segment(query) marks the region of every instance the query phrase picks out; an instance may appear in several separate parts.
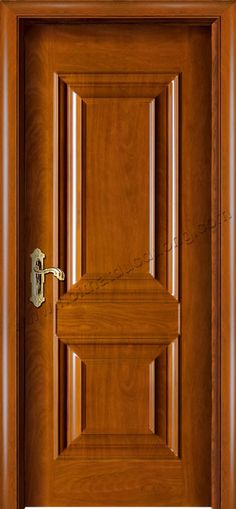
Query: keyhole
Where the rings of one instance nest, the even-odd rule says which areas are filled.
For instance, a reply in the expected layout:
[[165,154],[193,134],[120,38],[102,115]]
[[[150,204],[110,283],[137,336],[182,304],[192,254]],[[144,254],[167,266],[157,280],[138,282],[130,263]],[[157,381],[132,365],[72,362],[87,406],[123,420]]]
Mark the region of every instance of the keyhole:
[[[36,282],[37,294],[39,295],[41,292],[41,274],[37,274],[36,272]],[[42,266],[40,261],[38,258],[35,263],[35,267],[40,270],[41,270],[41,266]]]

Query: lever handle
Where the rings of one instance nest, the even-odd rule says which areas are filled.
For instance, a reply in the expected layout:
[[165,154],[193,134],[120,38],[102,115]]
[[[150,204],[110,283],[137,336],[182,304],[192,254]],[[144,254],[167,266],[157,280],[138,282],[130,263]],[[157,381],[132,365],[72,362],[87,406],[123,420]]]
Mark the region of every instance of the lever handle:
[[34,267],[34,271],[38,274],[41,274],[45,275],[51,273],[55,276],[58,280],[63,281],[65,280],[65,274],[61,269],[52,267],[44,269],[39,269],[36,267]]
[[43,266],[45,255],[38,247],[30,255],[32,259],[31,282],[31,294],[30,301],[33,303],[35,307],[40,307],[45,300],[43,292],[44,283],[45,279],[45,275],[50,273],[54,275],[58,280],[63,281],[65,280],[65,273],[59,268],[50,267],[44,269]]

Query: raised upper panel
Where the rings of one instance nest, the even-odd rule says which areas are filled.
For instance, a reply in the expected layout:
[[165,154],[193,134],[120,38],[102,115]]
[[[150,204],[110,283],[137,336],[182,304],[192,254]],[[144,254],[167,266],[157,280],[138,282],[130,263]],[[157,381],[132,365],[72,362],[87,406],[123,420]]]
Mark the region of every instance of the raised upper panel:
[[[119,98],[83,99],[82,106],[83,139],[82,144],[82,173],[84,172],[85,185],[83,194],[84,206],[84,246],[82,246],[82,268],[81,275],[94,275],[112,273],[114,267],[125,266],[148,251],[150,239],[153,235],[152,224],[149,219],[151,213],[149,200],[154,190],[152,162],[154,158],[154,115],[155,107],[154,100],[149,99]],[[150,264],[145,263],[140,272],[145,273],[150,273]]]
[[175,240],[178,234],[178,79],[170,75],[81,75],[63,76],[60,81],[59,108],[59,125],[60,139],[67,138],[67,171],[60,174],[60,187],[67,191],[67,197],[61,200],[61,206],[67,206],[68,214],[64,232],[66,253],[62,256],[67,259],[67,291],[81,291],[100,279],[104,282],[98,287],[103,292],[114,288],[128,291],[133,289],[158,291],[157,281],[174,296],[178,297],[178,254]]

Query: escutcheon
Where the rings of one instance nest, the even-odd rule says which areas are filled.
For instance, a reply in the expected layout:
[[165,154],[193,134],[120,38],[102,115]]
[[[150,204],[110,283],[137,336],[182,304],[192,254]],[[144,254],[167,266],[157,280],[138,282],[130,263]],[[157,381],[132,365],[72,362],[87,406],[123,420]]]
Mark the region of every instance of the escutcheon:
[[43,268],[45,255],[38,247],[31,254],[32,262],[31,279],[30,277],[31,283],[31,295],[30,300],[33,304],[37,308],[41,306],[45,299],[43,292],[44,285],[45,279],[45,275],[50,273],[54,275],[58,280],[63,281],[65,280],[65,273],[59,268],[49,267],[51,268]]

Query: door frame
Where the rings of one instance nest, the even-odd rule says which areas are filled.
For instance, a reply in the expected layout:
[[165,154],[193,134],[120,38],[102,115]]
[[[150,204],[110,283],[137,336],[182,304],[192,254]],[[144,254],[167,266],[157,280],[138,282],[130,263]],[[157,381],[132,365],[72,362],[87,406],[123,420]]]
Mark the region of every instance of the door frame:
[[3,509],[22,509],[24,505],[24,467],[24,433],[23,410],[24,406],[23,359],[21,336],[23,321],[23,297],[24,265],[21,259],[23,218],[20,209],[23,193],[22,179],[23,155],[23,114],[24,108],[23,101],[19,99],[24,86],[23,77],[20,72],[22,35],[25,21],[48,21],[87,19],[156,20],[173,23],[177,20],[190,24],[210,25],[212,37],[212,220],[209,226],[212,231],[212,436],[212,505],[214,509],[234,509],[236,505],[236,341],[235,318],[236,314],[235,275],[236,244],[235,201],[236,181],[235,170],[236,148],[236,1],[198,1],[173,0],[159,1],[131,0],[118,2],[108,1],[26,1],[13,0],[0,2],[2,63],[1,70],[1,133],[0,137],[1,165],[1,244],[0,259],[1,275],[0,280],[2,339],[0,347],[0,403],[0,447],[1,453],[0,476],[2,483],[0,491],[0,504]]

